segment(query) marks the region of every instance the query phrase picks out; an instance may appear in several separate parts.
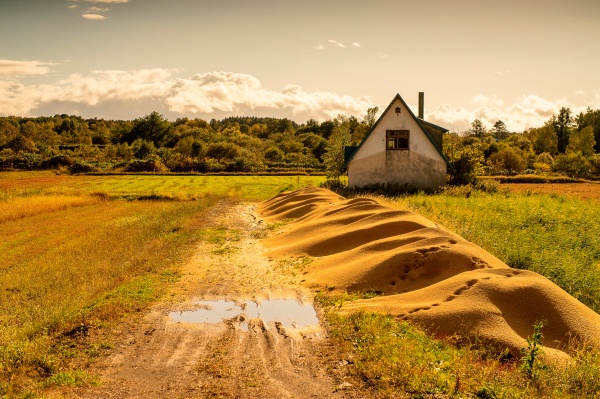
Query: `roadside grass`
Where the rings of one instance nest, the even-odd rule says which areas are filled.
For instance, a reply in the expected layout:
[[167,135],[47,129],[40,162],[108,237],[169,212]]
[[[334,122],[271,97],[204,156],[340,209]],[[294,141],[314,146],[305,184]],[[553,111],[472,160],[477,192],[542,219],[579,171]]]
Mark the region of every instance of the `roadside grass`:
[[436,337],[407,322],[386,315],[366,312],[349,314],[340,313],[338,306],[344,301],[355,299],[334,297],[325,294],[317,298],[324,308],[329,326],[330,337],[341,352],[345,353],[347,372],[373,389],[379,398],[597,398],[600,391],[600,352],[598,348],[572,351],[573,360],[569,365],[555,366],[539,361],[532,375],[521,371],[519,362],[480,344],[475,340],[470,340],[457,336]]
[[88,385],[97,383],[95,376],[86,374],[85,368],[92,360],[115,345],[116,335],[112,333],[121,322],[134,320],[147,307],[161,298],[178,278],[178,268],[192,253],[194,246],[202,242],[235,240],[238,232],[220,232],[206,222],[206,211],[225,200],[227,204],[241,200],[255,201],[272,197],[281,191],[318,183],[313,177],[277,177],[161,176],[56,176],[46,173],[11,174],[3,173],[0,177],[0,398],[38,397],[52,387]]
[[387,205],[398,208],[409,208],[440,224],[485,249],[513,268],[532,270],[548,278],[587,306],[600,313],[600,208],[596,202],[553,194],[542,194],[534,193],[514,194],[506,192],[486,193],[467,188],[451,188],[440,194],[432,195],[419,194],[394,198],[376,197]]

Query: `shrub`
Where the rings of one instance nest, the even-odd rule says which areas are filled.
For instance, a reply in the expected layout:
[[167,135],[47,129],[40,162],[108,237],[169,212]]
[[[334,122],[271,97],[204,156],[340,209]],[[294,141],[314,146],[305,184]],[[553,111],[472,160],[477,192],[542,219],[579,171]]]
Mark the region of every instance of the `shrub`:
[[270,148],[266,150],[264,156],[267,161],[274,162],[281,162],[283,159],[285,154],[279,148],[275,147],[270,147]]
[[42,165],[43,158],[41,155],[32,153],[23,153],[23,152],[16,155],[0,157],[0,170],[8,170],[12,169],[25,170],[38,170],[42,169]]
[[169,171],[167,167],[159,160],[155,159],[142,160],[136,159],[126,164],[125,171],[128,172],[149,172],[164,173]]
[[213,158],[204,158],[202,164],[203,162],[203,167],[205,171],[212,172],[221,172],[225,170],[226,166],[221,163],[215,159]]
[[516,174],[520,173],[524,170],[526,166],[526,162],[524,158],[516,152],[513,148],[507,147],[498,152],[495,153],[490,156],[488,162],[491,165],[497,170],[503,170],[507,174]]
[[556,157],[554,164],[554,170],[560,173],[566,174],[567,176],[574,177],[581,177],[585,175],[590,170],[591,166],[590,162],[583,156],[581,152],[574,153],[562,154]]
[[62,167],[71,167],[76,162],[71,157],[64,155],[57,155],[50,158],[46,159],[42,161],[41,166],[44,169],[56,169]]
[[600,154],[594,154],[588,158],[588,160],[591,166],[589,171],[592,175],[596,175],[596,176],[600,175]]
[[71,174],[88,173],[94,172],[96,169],[94,166],[89,163],[80,161],[77,161],[70,165],[68,169]]
[[241,155],[241,150],[239,146],[233,143],[224,142],[222,143],[216,143],[212,144],[208,147],[206,151],[206,155],[210,158],[219,159],[227,159],[232,160]]
[[134,157],[138,159],[145,159],[149,157],[156,149],[153,143],[139,138],[132,143],[131,148],[133,152]]
[[475,148],[470,146],[468,146],[446,154],[449,163],[448,174],[448,184],[453,185],[467,185],[475,182],[478,174],[481,172],[483,158],[482,153]]
[[554,163],[554,159],[549,152],[544,152],[537,156],[536,162],[543,163],[552,166]]

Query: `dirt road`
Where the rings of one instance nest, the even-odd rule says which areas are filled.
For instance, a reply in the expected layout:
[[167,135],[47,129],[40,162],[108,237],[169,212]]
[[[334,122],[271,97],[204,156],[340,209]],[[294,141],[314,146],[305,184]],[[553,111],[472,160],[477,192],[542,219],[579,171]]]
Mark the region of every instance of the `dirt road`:
[[[240,204],[216,207],[208,217],[208,225],[225,240],[220,239],[211,244],[200,245],[193,257],[183,268],[183,276],[174,289],[169,301],[158,304],[139,324],[126,334],[111,356],[101,361],[98,370],[103,382],[99,387],[74,393],[76,397],[87,398],[113,397],[134,398],[349,398],[368,397],[365,393],[360,393],[355,383],[346,381],[343,376],[344,362],[330,345],[320,325],[296,328],[234,311],[265,300],[294,299],[301,304],[312,304],[312,294],[299,287],[293,264],[283,264],[266,259],[260,239],[265,235],[265,225],[255,213],[254,205]],[[172,316],[187,310],[201,309],[210,310],[207,306],[197,305],[196,300],[226,300],[234,301],[238,306],[228,310],[234,317],[224,322],[216,323],[197,323],[175,322]]]

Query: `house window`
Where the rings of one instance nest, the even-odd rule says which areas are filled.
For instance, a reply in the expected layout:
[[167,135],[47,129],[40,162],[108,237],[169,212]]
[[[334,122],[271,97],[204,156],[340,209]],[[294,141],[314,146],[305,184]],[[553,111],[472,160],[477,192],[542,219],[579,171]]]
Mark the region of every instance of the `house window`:
[[409,130],[386,130],[386,136],[387,150],[409,150]]

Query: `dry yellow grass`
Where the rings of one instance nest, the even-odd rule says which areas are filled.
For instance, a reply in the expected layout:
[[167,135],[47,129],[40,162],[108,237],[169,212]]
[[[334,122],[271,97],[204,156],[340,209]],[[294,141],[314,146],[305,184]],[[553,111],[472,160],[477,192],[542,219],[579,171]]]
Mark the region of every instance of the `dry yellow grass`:
[[[196,222],[202,213],[214,200],[183,202],[134,201],[104,201],[88,196],[78,198],[49,196],[45,198],[31,197],[14,199],[3,203],[8,210],[0,224],[0,349],[0,397],[23,390],[31,381],[29,377],[43,378],[54,374],[64,367],[64,354],[52,347],[53,339],[79,325],[99,325],[117,318],[130,306],[136,307],[157,297],[156,285],[186,251],[190,243],[197,239]],[[32,203],[31,208],[27,207],[28,200]]]
[[0,201],[0,223],[19,219],[25,217],[63,210],[72,207],[76,207],[95,204],[101,201],[98,197],[90,196],[33,196],[29,197],[20,197],[5,201]]

